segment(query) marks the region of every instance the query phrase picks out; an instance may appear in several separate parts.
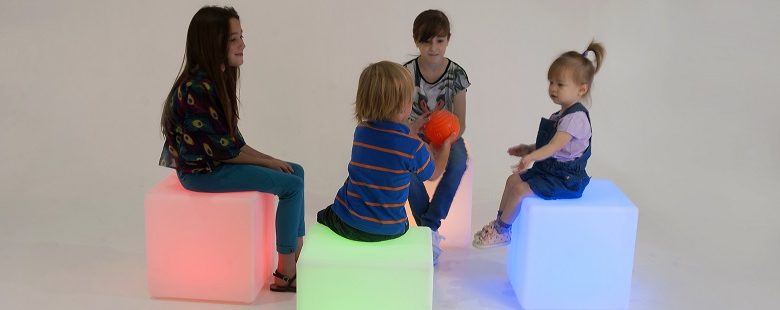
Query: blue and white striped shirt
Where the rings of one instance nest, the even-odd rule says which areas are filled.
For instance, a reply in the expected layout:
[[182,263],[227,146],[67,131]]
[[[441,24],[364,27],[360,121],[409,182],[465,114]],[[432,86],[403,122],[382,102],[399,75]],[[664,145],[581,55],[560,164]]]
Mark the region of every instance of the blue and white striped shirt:
[[408,221],[404,206],[407,200],[411,177],[418,177],[424,181],[431,177],[435,168],[428,145],[416,137],[409,135],[409,128],[403,124],[391,122],[363,122],[357,126],[354,136],[351,159],[348,168],[349,176],[336,195],[332,208],[342,221],[352,227],[369,233],[383,235],[394,235],[402,233],[406,227]]

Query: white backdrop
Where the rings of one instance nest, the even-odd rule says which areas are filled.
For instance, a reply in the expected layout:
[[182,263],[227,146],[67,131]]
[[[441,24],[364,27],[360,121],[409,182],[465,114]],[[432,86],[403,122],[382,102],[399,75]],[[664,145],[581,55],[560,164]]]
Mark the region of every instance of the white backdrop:
[[[463,66],[469,74],[467,138],[474,161],[474,227],[493,218],[512,159],[504,153],[509,145],[533,141],[539,118],[556,110],[546,94],[546,68],[557,55],[570,49],[581,51],[594,36],[607,47],[605,67],[595,78],[592,110],[594,137],[589,171],[594,177],[613,179],[640,209],[633,298],[666,308],[687,303],[704,307],[761,305],[777,301],[780,253],[780,204],[772,193],[779,187],[780,154],[778,93],[780,2],[772,1],[456,1],[354,1],[259,1],[229,2],[240,14],[247,45],[241,79],[241,129],[249,144],[266,153],[302,164],[306,170],[307,223],[313,223],[315,212],[328,204],[345,177],[353,128],[352,105],[360,71],[369,63],[384,60],[403,62],[416,55],[410,29],[415,15],[427,8],[440,8],[450,16],[453,35],[446,55]],[[10,266],[23,260],[30,247],[111,249],[114,258],[143,256],[143,194],[170,170],[156,166],[162,142],[158,126],[162,102],[182,61],[187,23],[204,1],[41,1],[1,0],[0,5],[0,194],[0,264]],[[3,267],[7,281],[25,282],[26,271]],[[42,275],[55,274],[68,263],[43,266]]]

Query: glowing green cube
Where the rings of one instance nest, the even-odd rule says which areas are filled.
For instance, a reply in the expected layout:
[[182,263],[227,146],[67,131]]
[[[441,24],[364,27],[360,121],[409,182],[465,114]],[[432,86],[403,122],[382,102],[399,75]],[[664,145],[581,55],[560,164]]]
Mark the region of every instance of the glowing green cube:
[[413,227],[404,235],[396,239],[379,242],[359,242],[346,239],[336,234],[324,225],[315,224],[308,230],[304,246],[297,265],[297,309],[315,309],[319,310],[332,309],[432,309],[433,273],[431,242],[431,231],[426,227]]

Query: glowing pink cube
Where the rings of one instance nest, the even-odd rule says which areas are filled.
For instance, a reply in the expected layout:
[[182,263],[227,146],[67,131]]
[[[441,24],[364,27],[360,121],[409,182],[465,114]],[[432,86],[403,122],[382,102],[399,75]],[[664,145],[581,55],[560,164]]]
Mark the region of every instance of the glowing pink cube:
[[268,283],[273,269],[275,253],[275,219],[276,199],[274,195],[258,192],[202,193],[189,191],[183,188],[175,174],[171,174],[147,193],[145,199],[145,217],[149,291],[153,297],[224,301],[229,302],[252,303],[260,290]]
[[[446,238],[441,243],[442,247],[446,248],[461,247],[466,247],[470,248],[473,240],[473,236],[471,228],[472,220],[472,190],[473,186],[472,181],[472,162],[470,157],[467,161],[467,167],[465,171],[455,195],[449,211],[438,231],[442,235]],[[440,180],[430,181],[424,183],[429,194],[432,196]]]
[[[470,156],[467,160],[467,167],[465,171],[455,195],[447,216],[443,221],[438,231],[445,239],[441,241],[441,246],[445,248],[470,248],[472,243],[473,237],[471,228],[472,220],[472,191],[473,187],[472,174],[472,162]],[[431,198],[440,180],[426,181],[424,184],[429,195]],[[415,228],[416,224],[412,217],[411,210],[407,200],[406,206],[406,211],[410,219],[410,226]]]

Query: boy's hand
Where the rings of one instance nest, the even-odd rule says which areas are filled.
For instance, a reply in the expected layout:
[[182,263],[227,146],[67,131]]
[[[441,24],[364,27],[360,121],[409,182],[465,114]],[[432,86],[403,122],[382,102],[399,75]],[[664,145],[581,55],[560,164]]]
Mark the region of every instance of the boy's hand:
[[509,155],[521,157],[526,155],[529,154],[534,151],[534,147],[530,145],[524,144],[519,144],[508,149],[507,152]]
[[457,140],[459,136],[457,132],[453,133],[439,146],[440,149],[446,147],[447,149],[451,148],[452,143],[453,143]]
[[410,134],[416,137],[418,134],[419,130],[421,130],[429,120],[430,114],[432,113],[428,112],[427,112],[423,114],[412,123],[410,125]]

